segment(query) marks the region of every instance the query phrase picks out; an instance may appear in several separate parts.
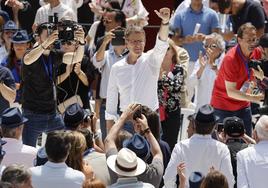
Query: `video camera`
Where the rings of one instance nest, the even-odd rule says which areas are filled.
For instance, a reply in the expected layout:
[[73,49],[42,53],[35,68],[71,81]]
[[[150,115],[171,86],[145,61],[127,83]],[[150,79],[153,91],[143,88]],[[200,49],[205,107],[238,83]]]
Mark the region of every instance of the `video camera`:
[[75,31],[78,30],[79,26],[76,22],[69,20],[64,20],[59,22],[58,19],[57,13],[54,13],[54,15],[48,17],[49,24],[48,29],[48,34],[50,35],[54,30],[58,30],[59,32],[58,36],[60,41],[70,41],[74,40],[75,36]]

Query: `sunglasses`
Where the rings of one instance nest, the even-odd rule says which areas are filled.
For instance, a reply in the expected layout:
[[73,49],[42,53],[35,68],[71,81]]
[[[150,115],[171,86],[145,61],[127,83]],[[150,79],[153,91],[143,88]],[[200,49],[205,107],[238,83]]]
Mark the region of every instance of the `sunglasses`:
[[209,45],[208,44],[204,44],[203,47],[206,48],[217,48],[218,46],[214,43]]

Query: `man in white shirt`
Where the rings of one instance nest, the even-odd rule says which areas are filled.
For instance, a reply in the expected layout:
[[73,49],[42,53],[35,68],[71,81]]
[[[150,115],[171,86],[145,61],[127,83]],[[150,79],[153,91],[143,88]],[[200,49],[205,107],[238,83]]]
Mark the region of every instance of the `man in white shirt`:
[[118,96],[120,96],[120,110],[124,111],[130,103],[138,103],[145,105],[154,110],[158,110],[157,83],[161,64],[169,46],[168,41],[167,43],[169,29],[170,9],[166,8],[162,8],[159,12],[155,11],[158,16],[162,20],[159,33],[157,38],[155,47],[150,51],[146,53],[143,53],[145,45],[145,31],[140,27],[131,27],[126,30],[125,37],[126,45],[129,51],[129,55],[125,58],[113,65],[111,71],[108,86],[105,117],[107,121],[107,128],[109,130],[118,117],[117,112]]
[[65,5],[59,0],[47,0],[48,2],[48,4],[43,6],[38,9],[36,14],[33,26],[33,30],[35,30],[37,26],[41,24],[49,21],[48,18],[48,16],[53,16],[55,12],[56,14],[57,12],[58,20],[66,20],[77,21],[77,17],[74,13],[72,9]]
[[83,173],[77,170],[75,170],[67,166],[65,162],[68,156],[71,147],[70,140],[68,137],[68,133],[63,131],[48,132],[45,148],[47,154],[48,160],[44,165],[30,168],[32,175],[32,183],[33,187],[40,188],[56,187],[73,188],[81,188],[84,181],[85,177]]
[[253,136],[257,143],[257,144],[252,147],[249,147],[237,153],[237,175],[238,173],[237,182],[237,187],[242,188],[266,188],[268,183],[267,175],[268,173],[268,116],[264,114],[258,121],[255,126],[255,129],[253,133]]
[[[234,183],[234,179],[232,170],[230,154],[228,147],[224,144],[220,142],[215,140],[211,137],[211,133],[214,128],[216,121],[213,108],[209,105],[203,105],[196,114],[195,119],[195,125],[196,133],[191,136],[191,138],[182,141],[176,144],[174,149],[173,149],[170,161],[167,167],[163,178],[164,180],[165,188],[173,188],[177,187],[176,185],[177,165],[183,162],[185,163],[186,169],[185,173],[186,179],[189,179],[190,174],[195,171],[200,172],[204,175],[208,173],[210,168],[213,167],[218,170],[225,175],[228,181],[229,187],[233,187]],[[189,184],[187,181],[186,188],[189,188]]]
[[21,139],[24,123],[28,121],[28,119],[23,117],[19,109],[17,108],[7,108],[2,114],[2,118],[1,127],[3,136],[3,140],[7,143],[3,146],[4,151],[5,149],[6,154],[2,162],[2,165],[8,166],[12,164],[17,163],[22,164],[29,168],[30,167],[34,166],[33,163],[34,158],[35,158],[37,153],[37,149],[34,147],[26,145],[23,144]]

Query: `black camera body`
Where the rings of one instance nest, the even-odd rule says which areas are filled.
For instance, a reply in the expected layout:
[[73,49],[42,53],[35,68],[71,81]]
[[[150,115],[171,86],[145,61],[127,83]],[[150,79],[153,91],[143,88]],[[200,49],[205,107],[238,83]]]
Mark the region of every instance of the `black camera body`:
[[79,26],[76,22],[69,20],[64,20],[59,22],[58,19],[57,13],[54,13],[54,15],[48,17],[49,23],[48,30],[48,34],[51,34],[54,30],[58,30],[59,32],[58,36],[60,41],[70,41],[74,40],[75,36],[75,31],[78,30]]
[[79,25],[77,23],[69,20],[65,20],[61,22],[58,25],[59,35],[58,33],[59,40],[64,41],[70,41],[74,40],[75,36],[75,34],[74,34],[77,29],[78,31]]
[[261,66],[259,67],[263,70],[264,65],[265,61],[263,60],[257,60],[253,59],[249,61],[251,62],[248,63],[248,67],[251,68],[256,69],[254,70],[258,70],[258,66]]
[[124,28],[118,28],[113,31],[113,32],[115,36],[116,37],[111,40],[111,44],[114,46],[120,46],[125,45],[125,32]]

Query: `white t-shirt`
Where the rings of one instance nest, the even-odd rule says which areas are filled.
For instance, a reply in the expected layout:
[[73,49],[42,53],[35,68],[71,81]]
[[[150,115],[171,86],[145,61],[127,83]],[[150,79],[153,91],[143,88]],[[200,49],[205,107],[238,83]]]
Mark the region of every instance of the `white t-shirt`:
[[38,25],[43,23],[48,22],[48,16],[53,15],[55,14],[53,13],[58,13],[58,19],[59,21],[64,18],[66,20],[68,20],[77,21],[77,17],[72,10],[67,6],[62,3],[59,4],[59,5],[53,8],[51,8],[50,4],[45,5],[41,7],[38,9],[36,14],[34,23]]
[[[83,0],[60,0],[62,3],[72,9],[74,13],[76,18],[75,20],[77,20],[77,9],[83,5]],[[40,0],[39,2],[40,6],[43,6],[47,4],[43,1],[45,0]]]

